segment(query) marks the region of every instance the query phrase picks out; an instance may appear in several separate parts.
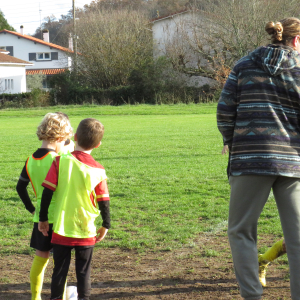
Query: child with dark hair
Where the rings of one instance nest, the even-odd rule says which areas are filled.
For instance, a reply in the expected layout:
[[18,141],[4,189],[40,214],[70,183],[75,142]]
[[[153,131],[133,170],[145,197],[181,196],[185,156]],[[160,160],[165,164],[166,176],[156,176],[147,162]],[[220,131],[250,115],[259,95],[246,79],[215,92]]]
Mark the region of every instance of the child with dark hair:
[[[93,248],[96,243],[103,240],[110,226],[109,199],[105,170],[101,165],[94,160],[90,154],[93,149],[100,146],[104,131],[104,127],[98,120],[89,118],[81,121],[77,129],[74,139],[76,144],[74,152],[58,156],[53,163],[43,183],[44,190],[42,198],[40,214],[39,230],[47,237],[49,233],[49,229],[47,213],[54,190],[56,195],[56,205],[52,237],[54,264],[51,286],[51,299],[62,299],[66,279],[70,264],[71,254],[71,250],[75,248],[77,285],[78,297],[79,300],[89,300],[91,289],[90,277]],[[102,227],[97,231],[94,223],[100,212],[103,220]]]

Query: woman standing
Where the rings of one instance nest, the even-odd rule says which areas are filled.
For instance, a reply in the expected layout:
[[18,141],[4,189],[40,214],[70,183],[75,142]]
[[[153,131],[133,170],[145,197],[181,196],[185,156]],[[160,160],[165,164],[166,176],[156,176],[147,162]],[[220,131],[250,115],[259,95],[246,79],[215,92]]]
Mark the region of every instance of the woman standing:
[[230,157],[229,182],[231,186],[228,233],[237,279],[239,283],[242,297],[249,300],[261,299],[263,290],[258,277],[257,234],[257,222],[272,188],[278,208],[285,239],[290,269],[290,280],[292,300],[300,299],[300,280],[298,279],[300,270],[300,130],[299,122],[300,106],[300,20],[295,18],[286,18],[277,23],[269,22],[265,28],[271,39],[272,44],[258,48],[237,62],[230,75],[224,87],[218,104],[217,113],[218,127],[223,137],[224,145],[229,145]]

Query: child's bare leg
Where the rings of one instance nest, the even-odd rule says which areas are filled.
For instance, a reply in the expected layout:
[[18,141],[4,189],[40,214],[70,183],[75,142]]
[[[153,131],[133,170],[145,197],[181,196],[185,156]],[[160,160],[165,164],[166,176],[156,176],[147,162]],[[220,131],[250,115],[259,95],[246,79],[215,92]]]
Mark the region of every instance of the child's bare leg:
[[283,240],[283,246],[282,244],[283,248],[284,253],[286,253],[286,247],[285,240]]
[[36,250],[36,251],[35,255],[43,258],[49,258],[50,254],[50,251],[44,251]]

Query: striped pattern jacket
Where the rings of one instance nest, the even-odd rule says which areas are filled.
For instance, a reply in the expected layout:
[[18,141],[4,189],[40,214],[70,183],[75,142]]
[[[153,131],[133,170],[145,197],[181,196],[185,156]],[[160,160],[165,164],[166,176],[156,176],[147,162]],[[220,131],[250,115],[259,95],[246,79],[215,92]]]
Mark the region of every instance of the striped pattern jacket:
[[277,175],[300,178],[300,126],[299,122],[300,110],[300,56],[298,52],[287,46],[269,45],[257,49],[237,62],[226,83],[220,97],[217,109],[217,121],[219,130],[223,137],[224,144],[228,144],[230,151],[229,174],[233,176],[244,175]]

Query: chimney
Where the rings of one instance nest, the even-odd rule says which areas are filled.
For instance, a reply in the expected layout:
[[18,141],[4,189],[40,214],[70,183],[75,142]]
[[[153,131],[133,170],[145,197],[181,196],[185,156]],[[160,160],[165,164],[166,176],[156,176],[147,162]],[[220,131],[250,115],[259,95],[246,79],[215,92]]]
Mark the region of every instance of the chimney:
[[24,33],[23,28],[24,28],[22,24],[20,27],[20,34],[24,35]]
[[41,31],[43,32],[43,39],[44,41],[49,43],[49,31],[45,29],[46,30]]
[[69,44],[69,48],[72,52],[73,50],[73,40],[71,32],[69,35],[69,40],[68,38]]

